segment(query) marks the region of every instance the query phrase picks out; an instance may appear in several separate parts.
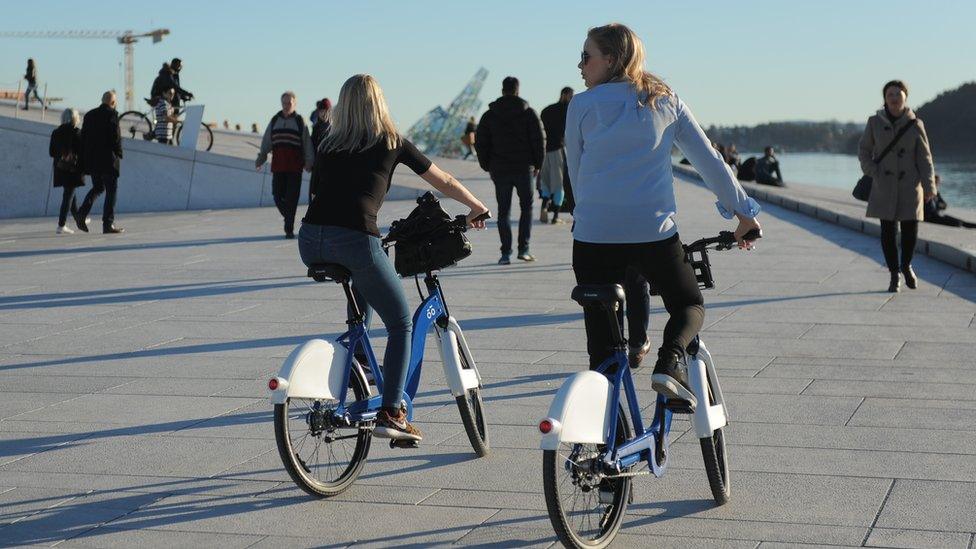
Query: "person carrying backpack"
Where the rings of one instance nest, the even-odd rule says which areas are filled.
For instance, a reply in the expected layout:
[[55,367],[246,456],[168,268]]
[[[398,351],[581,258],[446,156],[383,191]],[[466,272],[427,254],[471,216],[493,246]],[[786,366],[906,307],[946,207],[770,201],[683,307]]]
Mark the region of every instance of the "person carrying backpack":
[[294,239],[294,224],[302,183],[302,170],[311,171],[314,155],[314,149],[303,118],[296,111],[297,98],[293,91],[285,91],[281,97],[282,110],[273,116],[265,131],[256,161],[256,169],[260,170],[266,161],[268,154],[272,155],[271,171],[273,175],[272,184],[272,193],[275,204],[284,219],[284,228],[285,238]]

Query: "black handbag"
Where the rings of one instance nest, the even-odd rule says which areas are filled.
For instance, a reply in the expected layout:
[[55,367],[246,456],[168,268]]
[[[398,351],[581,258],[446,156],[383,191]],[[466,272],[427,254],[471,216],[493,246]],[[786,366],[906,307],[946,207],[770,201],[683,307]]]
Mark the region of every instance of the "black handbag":
[[[873,177],[864,174],[857,182],[852,192],[852,196],[857,200],[868,201],[869,199],[873,183]],[[871,161],[877,166],[883,159],[894,147],[897,143],[916,123],[918,118],[912,120],[898,132],[890,143],[883,150],[878,157]]]
[[470,255],[473,248],[463,232],[453,224],[453,219],[441,208],[438,200],[432,193],[428,192],[417,199],[418,205],[406,218],[394,221],[388,234],[384,239],[384,243],[394,242],[394,268],[402,276],[411,276],[449,267]]

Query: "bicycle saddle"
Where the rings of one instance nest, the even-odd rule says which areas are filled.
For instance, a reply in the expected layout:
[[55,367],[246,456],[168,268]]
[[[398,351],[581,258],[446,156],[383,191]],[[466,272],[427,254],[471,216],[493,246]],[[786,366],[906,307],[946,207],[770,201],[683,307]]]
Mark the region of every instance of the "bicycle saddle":
[[318,282],[333,281],[340,284],[349,282],[351,277],[351,273],[348,269],[341,265],[332,263],[322,263],[309,266],[307,276]]
[[625,299],[624,289],[618,284],[582,284],[575,287],[571,296],[574,301],[585,307],[589,305],[602,305],[612,310],[617,303],[622,303]]

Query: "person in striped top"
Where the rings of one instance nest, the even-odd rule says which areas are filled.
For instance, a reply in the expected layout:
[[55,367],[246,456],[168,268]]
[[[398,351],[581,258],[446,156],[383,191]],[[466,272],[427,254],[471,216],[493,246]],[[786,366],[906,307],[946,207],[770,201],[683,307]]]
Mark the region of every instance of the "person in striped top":
[[284,228],[285,238],[294,239],[294,222],[300,196],[303,169],[310,172],[313,164],[314,150],[309,133],[303,118],[296,111],[296,97],[294,92],[287,91],[281,95],[281,110],[273,116],[265,131],[255,165],[259,172],[271,154],[272,194],[275,203],[284,220]]
[[172,103],[175,93],[175,89],[169,88],[162,93],[156,100],[154,107],[154,111],[156,120],[156,125],[154,131],[154,136],[158,142],[166,144],[172,144],[174,127],[178,119],[173,108]]

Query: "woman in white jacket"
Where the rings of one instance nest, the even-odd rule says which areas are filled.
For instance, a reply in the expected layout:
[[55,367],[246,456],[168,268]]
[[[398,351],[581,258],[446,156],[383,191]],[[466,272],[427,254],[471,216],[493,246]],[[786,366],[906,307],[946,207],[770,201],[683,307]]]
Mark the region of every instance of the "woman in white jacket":
[[[639,37],[625,25],[610,24],[589,30],[579,65],[587,90],[575,96],[568,109],[565,138],[568,168],[575,195],[573,266],[578,284],[623,283],[626,268],[631,265],[659,289],[669,316],[652,378],[652,387],[667,396],[694,402],[694,396],[688,388],[684,351],[702,327],[704,315],[703,301],[693,269],[686,259],[673,217],[676,213],[671,158],[672,146],[678,146],[717,196],[719,212],[728,219],[739,218],[735,234],[741,248],[752,247],[742,236],[757,228],[758,203],[748,197],[722,158],[717,154],[687,107],[664,82],[644,70],[645,53]],[[596,367],[611,354],[609,322],[605,315],[587,309],[584,314],[591,367]]]

